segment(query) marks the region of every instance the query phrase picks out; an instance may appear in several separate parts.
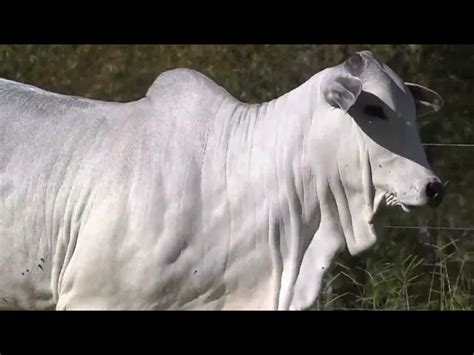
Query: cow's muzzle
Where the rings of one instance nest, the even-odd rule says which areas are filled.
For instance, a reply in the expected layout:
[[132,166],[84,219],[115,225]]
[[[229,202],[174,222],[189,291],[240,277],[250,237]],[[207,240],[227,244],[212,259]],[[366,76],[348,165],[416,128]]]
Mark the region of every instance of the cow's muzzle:
[[430,182],[426,185],[425,192],[425,193],[428,199],[428,205],[432,207],[436,207],[440,205],[443,199],[445,192],[445,185],[444,185],[439,181],[432,181],[434,182]]

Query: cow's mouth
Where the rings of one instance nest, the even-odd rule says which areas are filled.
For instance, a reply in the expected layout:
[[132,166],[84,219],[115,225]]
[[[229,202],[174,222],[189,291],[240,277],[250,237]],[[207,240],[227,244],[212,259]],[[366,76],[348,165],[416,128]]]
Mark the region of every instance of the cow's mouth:
[[403,211],[407,213],[410,213],[412,209],[416,208],[416,206],[405,204],[400,201],[396,196],[395,194],[388,192],[387,191],[384,195],[386,205],[390,207],[393,206],[400,206]]

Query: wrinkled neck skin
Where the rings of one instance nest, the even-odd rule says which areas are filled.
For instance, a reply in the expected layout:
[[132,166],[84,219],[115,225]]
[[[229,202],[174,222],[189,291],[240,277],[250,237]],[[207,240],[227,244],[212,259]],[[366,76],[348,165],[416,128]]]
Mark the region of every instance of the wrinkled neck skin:
[[[260,105],[242,105],[236,109],[230,121],[233,133],[230,137],[228,151],[234,152],[238,149],[250,154],[250,164],[260,171],[259,179],[267,202],[264,208],[269,220],[268,235],[272,264],[271,287],[273,295],[273,309],[288,310],[307,309],[315,302],[320,290],[322,279],[336,253],[346,245],[352,254],[356,254],[370,247],[376,241],[375,232],[370,222],[375,210],[375,194],[371,182],[371,169],[367,150],[360,131],[354,122],[347,123],[352,129],[341,131],[339,120],[352,120],[349,116],[334,117],[333,110],[318,94],[323,71],[289,93],[270,102]],[[227,157],[228,174],[241,169],[238,156],[233,162],[232,157]],[[242,142],[246,142],[248,149],[242,150]],[[359,151],[353,151],[356,145]]]

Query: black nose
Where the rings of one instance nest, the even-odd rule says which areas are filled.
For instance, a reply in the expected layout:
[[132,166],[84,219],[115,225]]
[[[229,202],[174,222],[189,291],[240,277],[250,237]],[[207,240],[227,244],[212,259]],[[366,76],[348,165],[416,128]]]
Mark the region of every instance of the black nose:
[[429,199],[429,205],[433,207],[437,207],[442,201],[444,196],[444,188],[442,184],[438,181],[434,181],[436,182],[431,182],[427,184],[426,189],[426,194]]

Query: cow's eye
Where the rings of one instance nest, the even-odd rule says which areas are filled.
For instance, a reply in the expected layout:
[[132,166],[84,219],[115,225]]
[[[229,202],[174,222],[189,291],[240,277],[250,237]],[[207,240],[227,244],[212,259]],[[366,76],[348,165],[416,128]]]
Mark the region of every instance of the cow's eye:
[[375,105],[366,105],[364,108],[364,112],[369,115],[372,116],[385,120],[387,119],[387,117],[382,107]]

